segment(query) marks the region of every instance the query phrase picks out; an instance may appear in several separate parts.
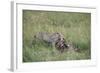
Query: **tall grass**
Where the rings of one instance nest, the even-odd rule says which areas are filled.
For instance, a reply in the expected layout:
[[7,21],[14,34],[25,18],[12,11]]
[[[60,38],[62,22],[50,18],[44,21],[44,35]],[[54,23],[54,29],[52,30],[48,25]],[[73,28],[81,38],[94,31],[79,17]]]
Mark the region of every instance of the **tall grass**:
[[[46,61],[50,61],[67,60],[77,60],[90,59],[91,57],[90,47],[91,41],[91,33],[90,29],[91,25],[91,14],[89,13],[83,13],[67,12],[60,12],[40,11],[24,10],[23,11],[23,62],[31,62]],[[36,46],[31,47],[29,47],[33,45],[31,43],[34,38],[32,37],[39,32],[50,32],[48,33],[58,32],[63,34],[66,41],[68,41],[72,42],[74,46],[80,49],[80,52],[70,52],[70,51],[62,53],[59,54],[59,51],[55,49],[54,49],[50,46],[48,46],[44,43],[39,42],[34,45]]]

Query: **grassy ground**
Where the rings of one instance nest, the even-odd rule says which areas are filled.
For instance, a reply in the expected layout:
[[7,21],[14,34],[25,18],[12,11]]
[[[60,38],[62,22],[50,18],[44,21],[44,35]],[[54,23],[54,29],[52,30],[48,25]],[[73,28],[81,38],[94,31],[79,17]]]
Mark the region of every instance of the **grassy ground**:
[[[90,31],[91,23],[91,14],[89,13],[80,13],[64,12],[53,12],[39,11],[23,10],[23,62],[31,62],[46,61],[50,61],[67,60],[77,60],[90,59],[91,57],[90,47],[91,43],[91,35]],[[75,46],[80,49],[80,52],[68,51],[69,52],[59,53],[59,51],[55,49],[52,49],[52,47],[45,45],[45,43],[38,42],[34,47],[29,47],[32,46],[31,43],[32,40],[34,35],[39,32],[51,32],[49,33],[57,32],[62,33],[67,41],[71,41],[74,45]]]

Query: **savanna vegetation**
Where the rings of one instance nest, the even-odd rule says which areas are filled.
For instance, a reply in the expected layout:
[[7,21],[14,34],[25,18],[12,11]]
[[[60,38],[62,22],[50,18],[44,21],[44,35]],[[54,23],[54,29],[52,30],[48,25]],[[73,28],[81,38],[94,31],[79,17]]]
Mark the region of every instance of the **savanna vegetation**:
[[[27,10],[23,10],[23,62],[31,62],[48,61],[53,61],[70,60],[80,60],[91,59],[91,51],[90,47],[91,43],[91,15],[90,13],[86,13],[64,12],[59,12],[45,11],[41,11]],[[48,33],[58,32],[64,35],[64,39],[65,37],[66,41],[70,41],[73,45],[79,49],[81,50],[78,52],[73,51],[69,51],[61,53],[59,53],[59,51],[55,49],[51,49],[53,48],[50,46],[48,46],[44,43],[38,42],[34,45],[36,46],[31,47],[32,45],[33,36],[39,32],[50,32]]]

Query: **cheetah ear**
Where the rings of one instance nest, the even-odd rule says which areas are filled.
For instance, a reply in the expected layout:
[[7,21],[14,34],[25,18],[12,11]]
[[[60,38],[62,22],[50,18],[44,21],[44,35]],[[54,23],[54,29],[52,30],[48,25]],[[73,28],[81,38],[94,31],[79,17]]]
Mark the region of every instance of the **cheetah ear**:
[[60,38],[60,40],[64,41],[65,42],[66,42],[65,38]]

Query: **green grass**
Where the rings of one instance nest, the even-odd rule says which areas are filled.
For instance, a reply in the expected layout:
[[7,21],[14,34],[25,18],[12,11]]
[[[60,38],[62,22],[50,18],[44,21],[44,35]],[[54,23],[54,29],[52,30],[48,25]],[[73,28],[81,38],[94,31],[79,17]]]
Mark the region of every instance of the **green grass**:
[[[23,10],[23,62],[30,62],[47,61],[51,61],[68,60],[79,60],[90,59],[91,57],[90,47],[91,43],[91,27],[91,14],[89,13],[82,13],[66,12],[53,12],[39,11]],[[71,42],[77,47],[80,49],[80,52],[68,51],[69,52],[59,53],[59,51],[55,49],[54,50],[51,46],[47,46],[47,44],[39,42],[34,45],[36,46],[31,47],[29,46],[32,46],[31,43],[33,39],[33,36],[39,32],[50,32],[48,33],[58,32],[63,34],[66,41],[70,41]]]

